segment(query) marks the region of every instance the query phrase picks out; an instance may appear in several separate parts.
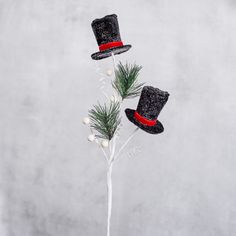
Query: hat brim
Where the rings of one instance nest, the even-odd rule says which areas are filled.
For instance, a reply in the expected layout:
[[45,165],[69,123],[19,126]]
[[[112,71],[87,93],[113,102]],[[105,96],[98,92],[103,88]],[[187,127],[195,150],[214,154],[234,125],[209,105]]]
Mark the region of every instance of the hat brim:
[[94,53],[91,55],[92,59],[96,60],[100,60],[111,56],[113,52],[114,55],[120,54],[127,51],[131,48],[131,45],[124,45],[122,46],[113,48],[98,52]]
[[134,117],[135,110],[130,109],[126,109],[125,112],[127,117],[130,121],[141,129],[151,134],[158,134],[163,132],[164,130],[164,128],[161,122],[157,120],[156,124],[153,126],[148,126],[141,123],[137,121]]

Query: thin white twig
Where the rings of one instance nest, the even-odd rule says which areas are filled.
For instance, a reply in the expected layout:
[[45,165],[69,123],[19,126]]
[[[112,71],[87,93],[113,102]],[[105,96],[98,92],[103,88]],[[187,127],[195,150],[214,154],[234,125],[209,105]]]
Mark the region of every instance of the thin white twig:
[[106,210],[108,210],[107,219],[107,236],[110,236],[110,227],[111,221],[112,205],[112,171],[113,163],[111,163],[108,168],[107,173],[107,189],[108,203],[108,207],[107,205],[108,209]]
[[114,156],[115,154],[116,142],[117,134],[114,135],[113,139],[109,144],[110,155],[108,164],[107,177],[107,194],[108,198],[107,221],[107,236],[110,236],[110,231],[112,207],[112,174],[113,164],[114,162],[117,158],[119,154],[132,138],[139,128],[136,128],[132,134],[131,134],[127,140],[122,146],[118,152],[116,156]]
[[109,158],[107,174],[107,194],[108,198],[107,221],[107,236],[110,236],[111,215],[112,211],[112,172],[114,157],[115,152],[116,144],[117,133],[116,133],[111,141],[110,140],[109,147],[110,154]]
[[101,82],[101,84],[100,89],[105,97],[109,100],[109,96],[108,95],[104,90],[105,84],[106,86],[106,81],[105,74],[101,72],[101,69],[97,61],[95,59],[95,63],[96,71],[101,77],[99,81]]
[[[114,140],[110,140],[109,143],[109,155],[110,153],[109,158],[111,158],[112,149],[113,141]],[[109,160],[110,162],[110,159]]]
[[119,157],[119,155],[121,152],[126,146],[129,142],[134,136],[135,134],[139,129],[138,126],[131,134],[125,142],[121,147],[114,158],[114,161],[121,159]]
[[113,140],[112,141],[111,156],[110,163],[113,163],[114,159],[115,152],[116,146],[116,141],[118,134],[114,134]]
[[99,147],[102,151],[108,164],[109,164],[109,159],[104,149],[99,142],[97,138],[95,138],[95,142],[97,143]]
[[111,56],[112,54],[113,65],[114,71],[115,73],[116,66],[116,62],[114,53],[112,51]]

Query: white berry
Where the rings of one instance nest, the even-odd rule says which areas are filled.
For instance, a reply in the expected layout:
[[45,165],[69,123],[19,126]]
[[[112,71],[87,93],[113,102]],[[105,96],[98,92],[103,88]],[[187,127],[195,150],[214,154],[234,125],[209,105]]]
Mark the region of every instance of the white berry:
[[108,76],[111,76],[113,73],[114,72],[110,69],[109,68],[106,72],[107,77]]
[[89,117],[85,117],[84,119],[83,117],[83,124],[87,125],[88,124],[90,123],[90,118]]
[[108,148],[109,142],[108,140],[107,140],[103,140],[101,143],[102,147],[106,148],[107,146]]
[[93,142],[95,139],[95,135],[94,134],[90,134],[88,137],[88,141]]

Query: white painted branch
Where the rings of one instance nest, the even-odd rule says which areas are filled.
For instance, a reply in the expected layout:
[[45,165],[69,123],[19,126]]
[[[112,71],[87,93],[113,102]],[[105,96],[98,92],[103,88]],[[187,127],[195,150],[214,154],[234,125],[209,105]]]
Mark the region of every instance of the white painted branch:
[[111,215],[112,211],[112,172],[114,157],[116,145],[116,142],[117,134],[114,134],[114,136],[112,140],[111,140],[109,144],[109,148],[110,154],[108,167],[107,174],[107,189],[108,205],[107,222],[107,236],[110,236]]
[[[115,133],[113,138],[109,143],[109,154],[106,153],[106,152],[97,139],[94,141],[98,144],[102,151],[105,157],[108,164],[107,175],[107,199],[108,203],[107,208],[107,236],[110,236],[111,221],[112,207],[112,175],[113,163],[117,160],[119,159],[119,155],[133,137],[138,130],[140,128],[136,128],[121,147],[116,155],[115,156],[116,148],[116,140],[119,134]],[[104,74],[102,74],[101,70],[98,64],[96,63],[97,73],[103,77],[99,80],[103,83],[100,88],[105,97],[109,99],[108,96],[103,89],[106,82],[103,78]],[[115,74],[116,67],[116,63],[115,56],[112,52],[112,57],[114,73]],[[119,100],[120,104],[122,102],[122,98],[120,97],[119,96]]]
[[111,161],[112,164],[114,160],[115,151],[116,147],[116,140],[118,136],[117,132],[116,134],[114,134],[113,140],[112,145],[113,143],[111,150],[111,157],[112,157],[110,161]]
[[109,165],[109,160],[108,156],[105,151],[104,149],[96,138],[95,137],[95,141],[99,146],[99,147],[102,151],[107,162]]
[[108,206],[107,223],[107,236],[110,236],[110,229],[111,221],[112,205],[112,173],[113,163],[111,163],[108,168],[107,173],[107,190],[108,202]]
[[101,84],[100,89],[105,97],[108,99],[109,99],[109,98],[108,94],[104,91],[104,88],[106,84],[106,81],[105,74],[101,72],[101,69],[97,61],[95,59],[96,72],[102,77],[98,80],[100,81],[102,85]]
[[114,71],[115,73],[116,66],[116,62],[114,53],[112,52],[111,56],[112,54],[113,65]]

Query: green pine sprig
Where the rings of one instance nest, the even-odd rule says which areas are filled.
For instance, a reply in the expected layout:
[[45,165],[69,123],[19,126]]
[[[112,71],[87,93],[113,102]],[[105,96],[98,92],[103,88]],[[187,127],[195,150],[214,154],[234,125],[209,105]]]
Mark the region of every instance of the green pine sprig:
[[113,82],[112,81],[112,85],[116,90],[123,100],[129,98],[133,98],[140,95],[141,90],[144,84],[145,83],[140,83],[137,81],[139,73],[142,67],[135,64],[133,65],[127,64],[127,63],[124,65],[120,62],[117,67],[115,71],[115,78]]
[[121,120],[120,115],[120,106],[119,102],[112,102],[108,105],[106,104],[102,105],[100,104],[96,105],[95,104],[93,109],[89,110],[89,116],[91,120],[91,128],[95,129],[98,133],[97,137],[105,139],[111,140],[117,130],[119,125],[120,125]]

